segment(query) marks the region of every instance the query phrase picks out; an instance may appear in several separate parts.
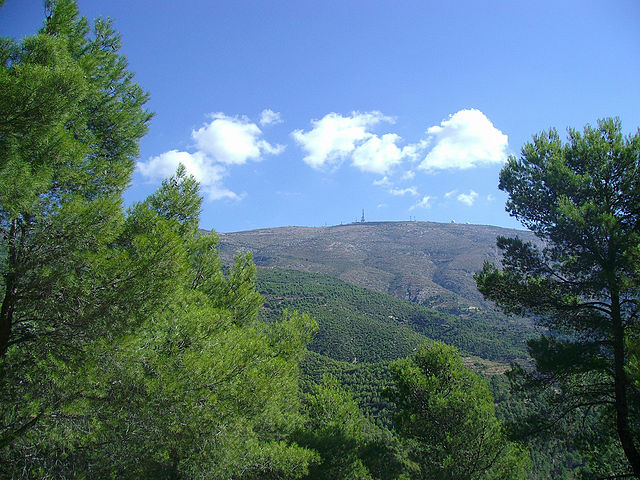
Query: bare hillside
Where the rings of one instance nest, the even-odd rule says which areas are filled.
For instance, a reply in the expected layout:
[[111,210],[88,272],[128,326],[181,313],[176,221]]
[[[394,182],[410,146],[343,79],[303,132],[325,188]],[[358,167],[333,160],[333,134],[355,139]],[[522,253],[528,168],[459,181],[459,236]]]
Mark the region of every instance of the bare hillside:
[[530,232],[490,226],[425,222],[368,222],[328,227],[285,227],[221,234],[219,246],[223,262],[229,263],[237,251],[252,251],[255,263],[260,267],[277,267],[329,274],[351,283],[409,300],[429,304],[448,303],[452,302],[471,305],[483,305],[482,298],[476,289],[473,274],[481,268],[485,260],[499,263],[499,251],[495,245],[497,236],[519,236],[527,241],[536,239]]

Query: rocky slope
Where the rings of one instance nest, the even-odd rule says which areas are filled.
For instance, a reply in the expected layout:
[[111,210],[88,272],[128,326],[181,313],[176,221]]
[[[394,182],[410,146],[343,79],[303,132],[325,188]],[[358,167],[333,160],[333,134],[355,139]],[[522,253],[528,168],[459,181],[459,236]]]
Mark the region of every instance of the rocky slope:
[[327,227],[284,227],[220,234],[219,248],[223,262],[229,263],[237,251],[252,251],[255,263],[260,267],[276,267],[328,274],[359,286],[372,289],[404,299],[435,306],[456,304],[465,308],[484,305],[481,295],[476,289],[472,274],[481,269],[484,261],[499,262],[499,252],[495,244],[497,236],[519,236],[524,239],[535,241],[535,237],[530,232],[490,226],[425,222],[367,222]]

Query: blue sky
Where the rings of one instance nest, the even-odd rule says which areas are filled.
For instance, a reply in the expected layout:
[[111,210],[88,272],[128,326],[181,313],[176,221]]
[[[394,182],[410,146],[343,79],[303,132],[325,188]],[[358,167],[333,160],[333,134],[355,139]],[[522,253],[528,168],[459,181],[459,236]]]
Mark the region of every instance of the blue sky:
[[[141,145],[140,159],[125,201],[132,203],[155,191],[162,177],[182,161],[201,182],[204,198],[201,226],[223,232],[289,225],[332,225],[359,220],[364,207],[366,220],[405,220],[452,221],[515,227],[520,225],[504,212],[505,195],[497,189],[499,168],[508,155],[517,153],[532,135],[553,126],[563,133],[568,126],[580,128],[605,116],[619,116],[627,134],[640,127],[640,4],[636,0],[578,1],[305,1],[220,1],[80,0],[80,10],[86,17],[111,16],[123,40],[123,51],[140,85],[151,93],[150,109],[156,114]],[[8,0],[0,10],[0,34],[20,38],[36,31],[43,19],[42,0]]]

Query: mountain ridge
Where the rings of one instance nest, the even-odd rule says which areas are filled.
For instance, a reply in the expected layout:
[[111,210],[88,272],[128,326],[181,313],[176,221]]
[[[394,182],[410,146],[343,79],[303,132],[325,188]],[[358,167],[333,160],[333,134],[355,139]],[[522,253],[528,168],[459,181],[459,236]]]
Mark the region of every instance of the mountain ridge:
[[328,274],[348,282],[407,300],[432,306],[445,304],[450,308],[457,306],[462,308],[487,307],[473,280],[473,274],[480,269],[485,261],[500,263],[500,253],[496,246],[496,236],[518,236],[526,241],[539,242],[531,232],[487,225],[407,221],[380,221],[318,227],[284,226],[219,234],[219,251],[223,263],[230,264],[235,253],[251,251],[257,267],[274,267]]

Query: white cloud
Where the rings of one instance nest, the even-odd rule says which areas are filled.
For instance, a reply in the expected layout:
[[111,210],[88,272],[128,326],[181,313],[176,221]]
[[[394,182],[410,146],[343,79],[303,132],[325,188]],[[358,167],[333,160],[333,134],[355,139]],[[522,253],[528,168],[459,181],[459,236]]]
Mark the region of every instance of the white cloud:
[[[416,143],[408,145],[403,148],[403,152],[407,158],[408,158],[412,161],[418,160],[423,151],[427,149],[431,142],[431,138],[423,139]],[[411,171],[406,173],[409,175],[415,175],[415,172]]]
[[395,165],[401,162],[405,154],[395,143],[401,139],[397,134],[386,134],[381,137],[374,135],[370,136],[368,140],[356,148],[352,156],[352,164],[356,167],[363,171],[384,174],[390,170]]
[[335,113],[329,113],[319,120],[312,121],[313,128],[307,132],[296,130],[292,132],[292,136],[295,140],[307,154],[303,159],[307,164],[316,169],[340,165],[343,161],[350,159],[353,165],[363,171],[382,174],[386,174],[405,157],[414,153],[414,149],[409,146],[401,148],[396,145],[402,139],[397,135],[392,133],[379,136],[370,132],[370,128],[381,122],[393,122],[392,118],[385,116],[379,111],[363,113],[354,112],[349,116],[345,116]]
[[137,162],[137,168],[143,176],[151,180],[161,180],[175,174],[178,165],[181,164],[185,166],[187,173],[193,175],[200,184],[202,189],[210,200],[215,200],[225,198],[238,200],[240,196],[222,186],[221,182],[226,173],[225,167],[214,163],[201,152],[190,153],[176,150],[171,150],[158,156],[152,157],[146,162]]
[[355,150],[357,143],[367,139],[372,135],[366,130],[381,121],[389,119],[376,111],[368,113],[359,113],[353,112],[351,116],[345,117],[336,113],[329,113],[319,120],[312,121],[313,129],[306,133],[301,130],[296,130],[291,134],[296,141],[308,154],[303,160],[314,168],[320,168],[327,164],[338,163]]
[[276,124],[283,123],[280,112],[275,112],[269,109],[266,109],[261,112],[261,117],[259,122],[261,126]]
[[[393,119],[377,111],[362,113],[354,112],[346,116],[336,113],[330,113],[318,120],[313,120],[310,131],[294,130],[291,134],[295,141],[305,152],[304,161],[310,166],[317,169],[336,168],[346,161],[362,171],[387,175],[404,161],[418,162],[417,168],[431,172],[444,169],[466,169],[483,165],[503,163],[507,159],[508,137],[495,127],[483,113],[476,109],[459,110],[437,125],[427,129],[427,137],[415,143],[400,147],[401,138],[397,133],[376,134],[371,131],[373,127],[382,122],[393,123]],[[402,180],[412,180],[416,174],[413,168],[402,173]],[[430,146],[430,151],[424,155]]]
[[495,198],[492,194],[488,194],[487,196],[487,200],[488,202],[492,202],[496,199]]
[[213,120],[197,130],[192,131],[192,137],[195,141],[197,149],[210,157],[216,162],[241,165],[250,160],[260,161],[263,154],[278,154],[284,151],[285,146],[279,145],[273,146],[259,137],[263,134],[258,126],[244,117],[229,117],[220,112],[212,115]]
[[471,190],[470,191],[467,195],[463,193],[457,196],[457,200],[469,206],[473,205],[478,195],[475,191]]
[[241,196],[222,186],[222,178],[228,174],[228,168],[233,165],[242,165],[250,161],[259,161],[267,154],[277,155],[283,151],[285,147],[281,145],[274,146],[262,139],[262,132],[256,124],[251,122],[245,117],[229,117],[222,113],[211,114],[211,121],[191,133],[196,151],[192,153],[175,150],[167,151],[144,162],[137,162],[137,169],[145,177],[151,180],[158,180],[172,175],[180,163],[184,165],[188,173],[193,175],[200,183],[203,191],[210,201],[225,198],[238,200]]
[[431,202],[434,198],[430,196],[424,196],[421,201],[414,205],[409,208],[410,212],[411,211],[417,208],[423,208],[427,209],[431,207]]
[[396,196],[402,196],[407,195],[418,196],[419,194],[416,187],[412,186],[404,188],[395,188],[394,185],[386,175],[380,179],[373,181],[373,185],[377,186],[386,187],[389,194]]
[[373,183],[373,185],[378,186],[391,186],[392,184],[388,177],[386,176],[384,176],[384,177],[378,180],[374,180]]
[[390,189],[389,192],[391,195],[398,196],[403,196],[409,194],[413,196],[418,196],[418,192],[415,186],[414,186],[402,189]]
[[445,193],[444,197],[448,199],[455,195],[458,191],[459,190],[455,189],[446,193]]
[[435,145],[421,162],[419,168],[430,171],[442,169],[466,169],[482,165],[503,163],[507,157],[508,137],[493,126],[492,122],[480,111],[476,109],[460,110],[445,120],[438,126],[432,126],[427,131],[430,141],[435,141]]

